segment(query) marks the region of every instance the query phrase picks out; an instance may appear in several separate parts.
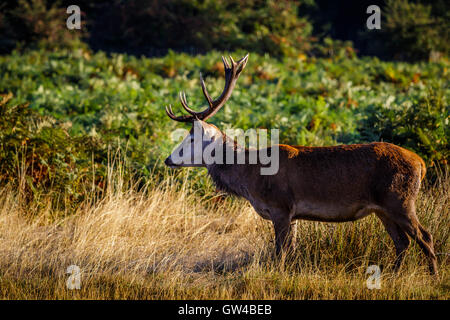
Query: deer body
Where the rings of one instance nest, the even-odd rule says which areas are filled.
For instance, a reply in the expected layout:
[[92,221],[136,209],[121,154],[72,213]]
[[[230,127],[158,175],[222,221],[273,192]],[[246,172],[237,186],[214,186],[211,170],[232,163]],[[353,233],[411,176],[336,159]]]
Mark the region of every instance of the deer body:
[[[403,180],[405,174],[412,178],[421,179],[424,167],[420,158],[409,151],[388,143],[373,143],[358,145],[327,147],[308,147],[280,145],[280,168],[277,174],[264,176],[259,175],[259,165],[213,165],[207,166],[209,172],[213,179],[219,187],[226,185],[225,191],[231,192],[249,200],[258,212],[265,218],[271,216],[264,212],[269,208],[281,210],[291,215],[293,219],[302,219],[329,222],[342,222],[356,220],[368,214],[368,211],[381,211],[386,191],[390,189],[409,194],[414,197],[418,190],[418,185],[407,186],[408,190],[401,190],[405,187],[395,182]],[[395,152],[399,158],[394,160],[388,156]],[[398,166],[403,168],[404,172],[399,172]]]
[[[415,212],[415,202],[426,170],[424,161],[413,152],[389,143],[375,142],[376,143],[319,147],[279,145],[269,147],[270,151],[274,148],[279,152],[279,169],[274,175],[260,175],[261,164],[230,164],[204,163],[194,166],[202,166],[207,168],[209,174],[219,189],[245,198],[251,203],[257,213],[265,219],[271,220],[274,226],[277,254],[290,247],[292,242],[291,222],[297,219],[330,222],[340,222],[353,221],[374,213],[379,217],[393,241],[396,248],[395,270],[399,268],[405,252],[410,242],[408,236],[415,240],[426,255],[431,273],[437,273],[437,263],[431,234],[421,226]],[[219,142],[224,151],[248,156],[250,150],[238,145],[213,125],[203,121],[216,113],[230,95],[236,81],[247,61],[247,56],[236,63],[231,59],[231,65],[224,59],[226,82],[224,93],[216,100],[212,101],[202,80],[202,88],[209,105],[205,111],[197,113],[187,107],[185,95],[180,95],[183,107],[193,116],[175,117],[170,107],[166,110],[169,116],[176,121],[193,123],[193,129],[173,154],[166,159],[165,164],[172,167],[192,166],[186,154],[177,164],[172,159],[182,146],[189,146],[195,158],[202,157],[194,147],[194,128],[202,131],[201,151]]]

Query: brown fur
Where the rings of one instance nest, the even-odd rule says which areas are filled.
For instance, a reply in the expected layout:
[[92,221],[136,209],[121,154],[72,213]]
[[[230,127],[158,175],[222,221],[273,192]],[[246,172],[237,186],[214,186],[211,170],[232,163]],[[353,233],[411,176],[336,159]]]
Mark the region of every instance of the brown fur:
[[290,234],[290,225],[293,220],[300,219],[330,222],[354,221],[374,212],[380,218],[395,244],[397,257],[394,268],[399,269],[405,251],[410,243],[407,235],[416,240],[428,258],[431,273],[436,273],[436,262],[431,235],[420,224],[415,213],[415,203],[421,183],[426,171],[424,161],[415,153],[389,143],[376,142],[369,144],[360,144],[325,147],[314,147],[279,145],[280,162],[278,174],[270,176],[260,175],[260,165],[215,165],[206,166],[213,180],[220,189],[248,199],[256,210],[263,218],[272,220],[275,229],[277,253],[292,242]]

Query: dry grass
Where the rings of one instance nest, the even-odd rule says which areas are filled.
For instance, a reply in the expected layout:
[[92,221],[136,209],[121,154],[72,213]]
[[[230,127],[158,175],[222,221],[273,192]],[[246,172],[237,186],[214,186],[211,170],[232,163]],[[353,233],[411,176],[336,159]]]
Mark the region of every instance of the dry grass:
[[[198,195],[187,180],[167,176],[163,183],[149,184],[147,192],[121,191],[110,190],[105,198],[92,204],[86,203],[75,214],[59,219],[51,209],[24,208],[20,201],[20,195],[6,188],[0,192],[0,298],[5,299],[450,299],[449,230],[449,176],[443,173],[439,186],[423,188],[418,205],[418,217],[434,236],[436,250],[439,254],[439,275],[436,279],[428,274],[424,257],[416,243],[410,247],[400,274],[396,276],[392,271],[394,252],[392,243],[375,215],[354,223],[331,224],[299,221],[297,247],[292,262],[282,262],[271,259],[273,230],[270,223],[261,219],[245,201]],[[369,264],[379,264],[382,269],[382,288],[378,290],[367,290],[365,270]],[[66,269],[70,264],[81,267],[81,290],[68,290]]]

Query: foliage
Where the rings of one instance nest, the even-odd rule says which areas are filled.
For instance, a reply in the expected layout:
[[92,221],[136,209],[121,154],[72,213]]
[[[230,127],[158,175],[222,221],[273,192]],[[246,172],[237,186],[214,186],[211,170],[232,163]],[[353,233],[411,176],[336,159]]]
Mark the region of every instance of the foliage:
[[[169,48],[185,51],[231,50],[242,49],[260,53],[268,53],[274,56],[292,55],[297,52],[309,49],[311,28],[309,22],[304,18],[298,17],[297,13],[298,1],[252,0],[209,0],[205,1],[171,0],[131,1],[116,1],[111,5],[102,7],[103,12],[97,11],[98,16],[98,23],[92,22],[94,31],[92,45],[96,47],[112,47],[119,50],[137,51],[141,53]],[[103,32],[106,27],[109,32]]]
[[91,137],[83,136],[71,137],[67,131],[67,123],[58,124],[55,120],[50,117],[40,116],[26,104],[15,105],[9,102],[13,95],[3,95],[0,106],[0,182],[2,187],[8,184],[21,192],[26,203],[51,195],[45,199],[51,199],[53,207],[67,208],[74,207],[82,201],[85,194],[86,189],[93,191],[104,183],[103,179],[105,172],[98,160],[103,158],[100,141]]
[[62,7],[60,1],[35,0],[19,0],[4,4],[0,9],[5,12],[0,15],[0,52],[5,52],[17,46],[35,46],[39,45],[51,49],[63,47],[71,47],[80,45],[79,40],[86,35],[85,28],[78,30],[69,30],[66,26],[66,20],[68,16],[64,7]]
[[430,55],[433,51],[437,51],[447,55],[450,51],[448,30],[449,28],[448,12],[444,12],[447,16],[440,16],[432,15],[432,6],[428,4],[416,3],[406,0],[388,0],[383,14],[384,20],[382,30],[384,35],[383,39],[387,45],[387,49],[398,58],[413,60],[428,59]]
[[[153,0],[76,1],[82,12],[82,30],[67,30],[65,20],[68,16],[65,10],[72,2],[68,0],[51,1],[41,0],[13,0],[0,4],[0,52],[9,52],[15,48],[43,46],[48,48],[73,47],[81,46],[80,39],[95,50],[157,56],[165,55],[169,49],[195,54],[215,50],[244,50],[277,57],[307,55],[323,57],[330,54],[363,55],[374,55],[387,60],[405,60],[414,61],[430,59],[436,61],[449,57],[449,1],[439,0],[431,2],[420,0],[385,1],[381,0],[345,0],[331,2],[327,0]],[[374,4],[381,7],[382,30],[366,30],[367,7]]]
[[157,53],[166,52],[168,48],[184,51],[232,50],[243,49],[261,53],[268,53],[274,56],[292,55],[311,49],[311,26],[307,19],[297,16],[298,1],[252,0],[239,1],[235,0],[191,0],[101,1],[95,3],[84,1],[78,3],[85,13],[82,20],[88,22],[79,30],[67,30],[65,20],[67,16],[65,9],[71,2],[67,1],[48,2],[44,0],[17,0],[3,7],[5,13],[0,16],[0,44],[4,45],[1,51],[7,52],[20,43],[24,46],[34,46],[38,43],[42,46],[51,48],[65,46],[79,45],[78,40],[87,37],[87,27],[91,32],[91,37],[87,40],[92,47],[109,50],[139,53]]
[[[11,161],[14,148],[19,147],[25,137],[52,147],[41,148],[35,143],[35,149],[46,150],[43,159],[58,159],[63,169],[57,185],[62,187],[83,181],[90,181],[92,151],[99,171],[94,174],[102,176],[100,168],[108,164],[108,150],[120,150],[129,168],[145,180],[157,172],[165,170],[162,160],[170,153],[177,142],[171,140],[171,131],[187,127],[170,120],[165,114],[164,106],[171,103],[179,113],[178,91],[185,91],[193,108],[199,109],[206,106],[197,73],[202,72],[212,96],[217,97],[223,88],[223,66],[219,59],[222,53],[212,52],[206,55],[191,56],[172,52],[161,58],[139,58],[122,54],[107,55],[102,52],[95,53],[83,48],[53,52],[34,50],[0,57],[0,93],[14,92],[11,106],[21,105],[29,101],[32,113],[23,124],[43,116],[55,122],[51,129],[40,131],[30,127],[24,136],[9,147],[9,155],[4,155]],[[255,128],[280,129],[280,142],[314,146],[367,142],[383,140],[404,146],[420,154],[429,165],[433,163],[445,164],[448,160],[449,76],[447,62],[418,64],[383,62],[375,58],[358,59],[347,53],[316,59],[301,55],[280,60],[252,53],[248,64],[227,104],[210,120],[220,128]],[[190,174],[202,193],[210,183],[203,170],[190,170]],[[88,138],[99,143],[91,148],[78,143]],[[48,131],[53,132],[40,140],[32,139]],[[240,51],[231,54],[236,58],[242,57],[246,52]],[[16,173],[10,169],[9,174],[16,178]],[[59,126],[70,123],[64,130]]]
[[368,118],[364,120],[360,131],[363,136],[367,133],[366,140],[382,140],[391,142],[408,148],[414,150],[427,160],[432,166],[435,161],[446,164],[450,156],[449,142],[450,134],[450,112],[448,104],[446,104],[443,96],[443,92],[432,92],[413,104],[404,104],[399,106],[372,108],[368,110]]
[[313,46],[311,53],[316,57],[342,58],[356,58],[356,52],[353,45],[350,41],[346,41],[336,40],[329,37],[325,37],[321,43]]
[[[299,11],[313,24],[313,36],[323,38],[330,37],[335,40],[344,40],[352,42],[359,55],[373,55],[386,60],[396,60],[415,61],[432,59],[438,60],[449,55],[449,40],[450,2],[445,0],[392,0],[388,1],[382,0],[313,0],[309,1],[303,1]],[[367,19],[370,15],[365,12],[370,5],[378,5],[381,10],[381,29],[368,30],[366,25]]]

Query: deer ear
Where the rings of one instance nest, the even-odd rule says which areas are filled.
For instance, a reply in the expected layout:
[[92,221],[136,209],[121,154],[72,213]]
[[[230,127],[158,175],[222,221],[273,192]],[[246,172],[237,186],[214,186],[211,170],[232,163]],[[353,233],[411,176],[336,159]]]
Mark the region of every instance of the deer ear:
[[202,131],[205,137],[207,137],[214,140],[218,135],[221,135],[221,132],[214,126],[207,123],[203,121],[194,121],[199,123],[197,125],[201,126]]

